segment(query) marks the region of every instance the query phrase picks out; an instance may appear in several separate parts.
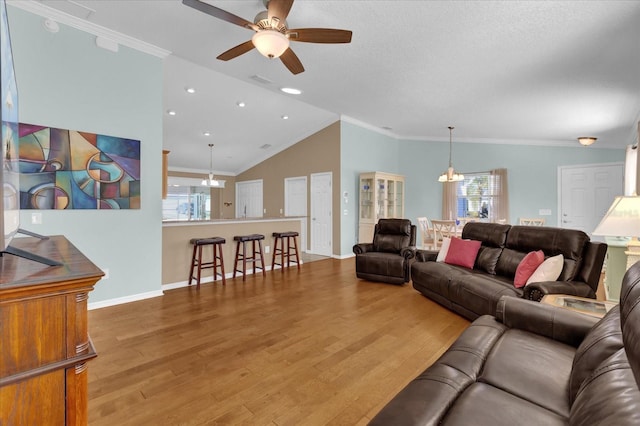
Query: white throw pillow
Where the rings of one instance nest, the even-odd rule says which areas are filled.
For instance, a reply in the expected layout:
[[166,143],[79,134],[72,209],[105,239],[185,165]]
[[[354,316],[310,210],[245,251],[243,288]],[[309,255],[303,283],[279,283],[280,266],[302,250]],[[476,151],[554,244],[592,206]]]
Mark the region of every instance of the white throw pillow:
[[526,286],[534,282],[556,281],[560,275],[562,271],[564,263],[564,258],[562,254],[551,257],[545,260],[535,271],[529,278],[526,282]]
[[449,237],[444,237],[442,241],[441,246],[439,252],[437,256],[436,262],[444,262],[446,258],[449,248],[451,240]]

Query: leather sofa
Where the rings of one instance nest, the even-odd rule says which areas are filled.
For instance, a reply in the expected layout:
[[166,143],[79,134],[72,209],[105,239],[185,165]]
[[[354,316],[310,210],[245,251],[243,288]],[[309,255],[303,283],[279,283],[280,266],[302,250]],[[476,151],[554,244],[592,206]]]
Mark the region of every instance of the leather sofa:
[[602,320],[562,308],[506,296],[501,298],[495,317],[483,316],[472,323],[437,361],[400,391],[371,421],[370,425],[568,425],[640,425],[640,263],[636,263],[627,273],[623,281],[620,304],[608,312]]
[[[490,223],[472,222],[465,225],[461,238],[482,241],[473,269],[436,262],[437,251],[417,250],[416,258],[411,267],[411,276],[414,288],[431,299],[471,320],[483,315],[495,315],[497,302],[504,295],[538,301],[546,294],[567,294],[594,299],[607,249],[607,244],[590,241],[589,236],[582,231],[549,227],[514,226]],[[562,254],[564,258],[563,270],[557,280],[532,283],[523,288],[515,288],[513,282],[517,267],[528,252],[542,250],[546,257]]]
[[356,256],[356,274],[358,278],[401,285],[410,280],[410,261],[415,256],[416,233],[416,226],[411,224],[409,219],[380,219],[374,228],[373,243],[361,243],[354,245],[353,250]]

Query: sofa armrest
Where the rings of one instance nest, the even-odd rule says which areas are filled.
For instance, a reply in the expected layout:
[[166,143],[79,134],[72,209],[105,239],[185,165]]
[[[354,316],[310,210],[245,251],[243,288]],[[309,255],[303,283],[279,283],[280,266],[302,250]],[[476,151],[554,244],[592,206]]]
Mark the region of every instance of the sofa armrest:
[[535,301],[540,301],[545,294],[566,294],[580,297],[595,298],[596,296],[594,292],[589,285],[581,281],[547,281],[543,282],[537,282],[527,285],[524,289],[523,298]]
[[496,319],[508,327],[533,333],[577,347],[582,341],[588,332],[600,319],[573,311],[567,309],[509,296],[502,296],[498,302],[496,309]]
[[360,254],[365,253],[371,251],[373,251],[373,243],[360,243],[353,246],[353,250],[354,254]]
[[416,260],[417,261],[419,262],[434,261],[437,259],[438,251],[430,250],[416,250],[415,254]]
[[408,260],[411,259],[415,257],[416,249],[415,247],[411,246],[410,247],[406,247],[402,249],[400,255],[406,259]]

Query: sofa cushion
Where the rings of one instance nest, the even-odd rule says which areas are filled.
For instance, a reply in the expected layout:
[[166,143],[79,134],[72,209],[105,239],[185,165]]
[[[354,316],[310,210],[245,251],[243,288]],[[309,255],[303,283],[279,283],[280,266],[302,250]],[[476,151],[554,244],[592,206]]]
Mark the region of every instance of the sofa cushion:
[[527,253],[534,250],[543,250],[546,256],[554,256],[562,253],[564,260],[564,265],[562,273],[559,278],[560,281],[569,281],[575,278],[580,268],[585,248],[589,241],[589,236],[582,231],[549,227],[512,226],[507,235],[505,247],[520,252]]
[[518,288],[524,287],[527,281],[536,270],[544,261],[544,253],[540,250],[530,252],[526,255],[518,266],[515,273],[514,282],[514,286]]
[[525,331],[517,329],[509,329],[503,334],[486,360],[482,373],[478,380],[490,384],[511,394],[534,403],[564,417],[569,417],[570,406],[567,396],[570,371],[576,349],[572,346]]
[[450,243],[445,260],[445,263],[452,265],[457,265],[472,269],[473,269],[477,255],[481,245],[481,241],[469,240],[463,240],[459,238],[453,237]]
[[502,252],[502,248],[493,247],[489,247],[482,244],[475,262],[474,269],[481,270],[492,275],[496,275],[496,267],[499,258]]
[[437,255],[436,260],[436,262],[445,262],[445,260],[449,250],[451,239],[452,238],[447,237],[443,237],[440,248]]
[[470,271],[464,268],[457,266],[448,265],[444,263],[434,262],[417,262],[412,265],[411,270],[412,279],[414,282],[414,287],[416,287],[416,283],[420,283],[421,285],[426,287],[430,290],[449,299],[450,282],[452,277],[461,276],[466,277],[471,275]]
[[462,234],[463,239],[477,240],[482,242],[474,267],[474,269],[478,269],[493,275],[496,275],[496,266],[501,253],[506,241],[507,236],[510,226],[506,225],[475,222],[470,222],[465,225]]
[[563,255],[559,254],[559,255],[547,258],[536,270],[527,280],[526,285],[536,282],[555,281],[557,280],[561,273],[564,265],[564,260]]
[[356,256],[356,270],[362,271],[366,271],[367,274],[396,277],[404,277],[405,273],[404,268],[404,258],[396,254],[380,252],[367,252]]
[[500,257],[496,266],[496,275],[502,276],[513,280],[518,266],[522,261],[526,255],[527,252],[523,252],[508,248],[504,248],[501,253]]
[[608,358],[623,347],[622,336],[622,332],[620,326],[620,320],[619,305],[609,311],[589,332],[581,343],[576,352],[573,363],[569,385],[569,399],[572,404],[579,389],[582,384],[604,360]]
[[404,248],[410,245],[411,239],[411,224],[410,220],[404,219],[381,219],[376,226],[376,230],[373,243],[375,252],[398,253]]
[[495,315],[496,305],[501,296],[505,295],[516,297],[522,297],[523,291],[514,287],[511,281],[499,276],[493,276],[481,273],[470,273],[466,275],[457,274],[451,277],[450,287],[448,294],[452,303],[459,305],[474,313],[477,316],[488,314]]
[[[474,383],[457,399],[445,418],[440,424],[445,426],[456,425],[462,426],[475,425],[524,425],[530,426],[537,425],[544,426],[567,425],[567,419],[533,403],[487,384],[481,383]],[[410,423],[413,424],[439,424],[437,423],[425,422],[423,423]],[[391,422],[390,424],[400,424]]]
[[636,382],[626,354],[625,349],[621,349],[602,362],[589,378],[584,381],[572,405],[569,421],[569,425],[640,425],[640,391]]

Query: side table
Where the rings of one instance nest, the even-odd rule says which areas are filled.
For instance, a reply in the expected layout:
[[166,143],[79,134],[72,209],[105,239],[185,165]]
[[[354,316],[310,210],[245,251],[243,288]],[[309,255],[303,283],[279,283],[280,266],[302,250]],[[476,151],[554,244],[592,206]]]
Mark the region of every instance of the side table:
[[542,297],[541,303],[542,303],[567,309],[599,318],[601,318],[618,303],[615,302],[605,301],[599,301],[590,298],[586,298],[563,294],[549,294]]

